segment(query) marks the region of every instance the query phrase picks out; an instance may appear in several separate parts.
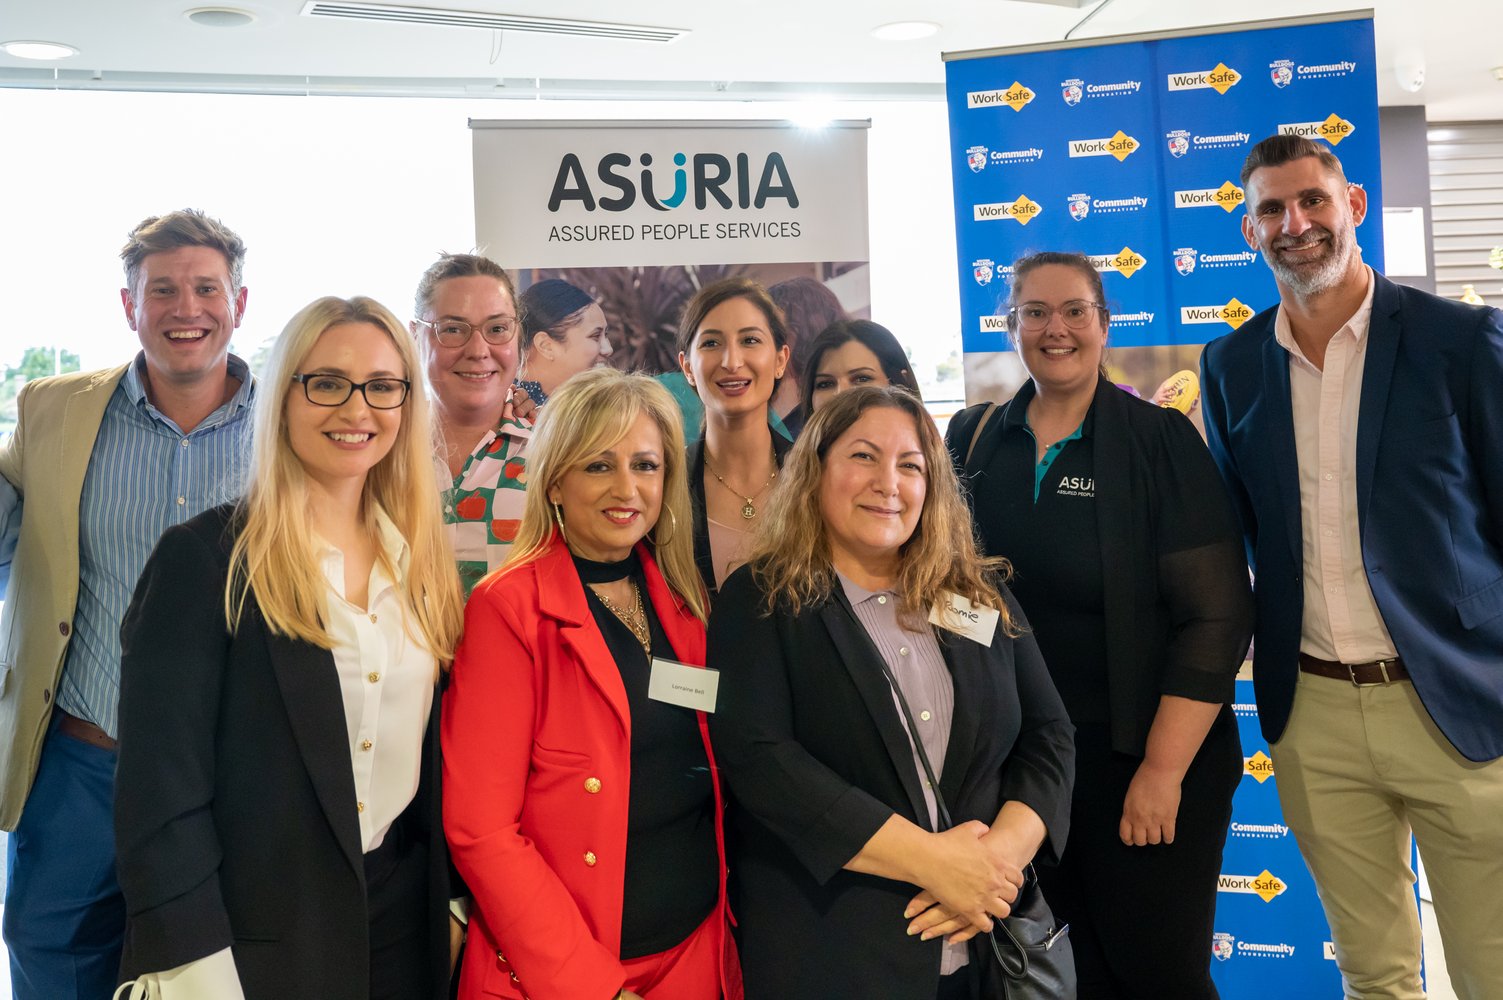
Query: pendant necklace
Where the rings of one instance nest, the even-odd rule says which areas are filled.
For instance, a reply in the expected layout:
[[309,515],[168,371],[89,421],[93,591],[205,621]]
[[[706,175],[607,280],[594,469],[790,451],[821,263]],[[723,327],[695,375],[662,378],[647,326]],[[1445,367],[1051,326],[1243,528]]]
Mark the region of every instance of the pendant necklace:
[[757,514],[757,509],[754,501],[778,478],[778,471],[776,453],[772,453],[772,472],[769,478],[756,492],[749,496],[741,494],[727,483],[725,479],[710,465],[707,454],[705,461],[706,467],[718,482],[734,495],[744,501],[741,511],[742,517],[747,520],[753,519]]

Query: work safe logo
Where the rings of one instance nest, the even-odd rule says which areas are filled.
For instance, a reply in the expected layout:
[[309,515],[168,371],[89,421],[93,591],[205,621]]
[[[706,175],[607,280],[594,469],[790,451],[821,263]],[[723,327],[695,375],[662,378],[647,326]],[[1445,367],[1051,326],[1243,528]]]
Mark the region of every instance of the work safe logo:
[[1043,208],[1024,194],[1011,203],[999,203],[979,204],[973,205],[973,217],[975,221],[987,221],[1010,219],[1022,225],[1026,225],[1039,215]]
[[1219,306],[1187,306],[1181,308],[1181,323],[1187,325],[1196,325],[1225,323],[1235,330],[1252,317],[1254,311],[1234,297],[1227,304]]
[[1212,89],[1223,95],[1241,80],[1241,74],[1222,63],[1218,63],[1215,69],[1180,73],[1172,73],[1168,75],[1168,91],[1204,89]]
[[1252,776],[1260,785],[1275,775],[1272,759],[1260,749],[1254,755],[1244,758],[1244,774]]
[[1266,903],[1285,892],[1287,884],[1266,869],[1261,874],[1254,876],[1250,875],[1220,874],[1218,880],[1218,892],[1258,895]]
[[1334,147],[1355,132],[1354,124],[1333,113],[1327,119],[1317,122],[1290,123],[1278,125],[1277,132],[1281,135],[1295,135],[1311,138],[1325,139]]
[[1244,201],[1244,190],[1228,180],[1218,189],[1208,189],[1176,190],[1175,195],[1175,208],[1219,207],[1230,213],[1237,209]]
[[764,156],[759,168],[754,168],[749,153],[737,153],[733,158],[714,152],[698,152],[690,159],[683,151],[673,154],[672,193],[667,197],[659,198],[651,153],[641,153],[636,161],[641,170],[634,177],[630,172],[633,158],[622,152],[605,153],[595,165],[596,183],[614,194],[597,197],[578,154],[569,152],[561,158],[548,203],[549,212],[558,212],[565,201],[576,201],[587,211],[625,212],[637,203],[638,194],[650,208],[665,212],[686,203],[692,182],[694,208],[704,210],[712,199],[722,208],[763,209],[770,200],[782,200],[790,208],[798,208],[799,200],[783,156],[775,151]]
[[1120,163],[1141,146],[1138,140],[1119,130],[1113,136],[1105,138],[1083,139],[1069,140],[1069,154],[1070,158],[1100,156],[1114,156]]
[[1016,81],[1006,90],[995,90],[967,92],[967,106],[971,109],[1001,105],[1011,107],[1016,113],[1032,101],[1036,95],[1031,89]]
[[1126,278],[1130,278],[1146,264],[1146,259],[1140,254],[1125,245],[1117,254],[1086,255],[1098,272],[1115,271],[1121,274]]

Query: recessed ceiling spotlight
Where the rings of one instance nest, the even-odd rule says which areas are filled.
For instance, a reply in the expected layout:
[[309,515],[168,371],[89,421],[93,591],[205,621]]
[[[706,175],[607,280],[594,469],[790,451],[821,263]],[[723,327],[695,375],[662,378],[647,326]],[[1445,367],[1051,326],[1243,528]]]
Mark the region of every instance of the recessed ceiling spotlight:
[[36,60],[56,60],[78,55],[79,49],[64,43],[33,40],[14,40],[0,43],[0,50],[13,57]]
[[243,27],[256,21],[256,14],[243,9],[224,7],[201,7],[185,11],[184,16],[195,24],[218,28],[230,28]]
[[941,27],[938,23],[927,21],[900,21],[882,25],[872,29],[871,33],[874,38],[885,41],[909,41],[929,37],[937,33]]

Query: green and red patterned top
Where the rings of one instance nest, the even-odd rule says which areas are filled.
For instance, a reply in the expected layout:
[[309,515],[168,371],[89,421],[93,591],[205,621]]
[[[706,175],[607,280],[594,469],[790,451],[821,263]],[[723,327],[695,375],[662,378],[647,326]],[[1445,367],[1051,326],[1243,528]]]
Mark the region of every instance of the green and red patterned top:
[[[497,429],[486,434],[470,454],[460,472],[442,492],[443,515],[466,596],[485,575],[502,564],[517,533],[524,505],[527,476],[524,452],[532,433],[532,422],[513,417],[509,402]],[[438,482],[442,484],[450,478],[441,454],[437,460]]]

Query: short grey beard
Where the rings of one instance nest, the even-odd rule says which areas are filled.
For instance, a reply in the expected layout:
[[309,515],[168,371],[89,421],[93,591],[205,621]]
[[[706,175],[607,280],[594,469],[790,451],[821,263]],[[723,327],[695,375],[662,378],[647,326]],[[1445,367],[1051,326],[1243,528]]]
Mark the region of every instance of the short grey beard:
[[1281,284],[1300,297],[1308,297],[1323,294],[1338,285],[1350,266],[1357,242],[1350,234],[1343,235],[1338,244],[1334,232],[1332,238],[1332,252],[1325,262],[1313,271],[1300,271],[1287,267],[1278,259],[1276,250],[1268,249],[1262,251],[1265,261]]

